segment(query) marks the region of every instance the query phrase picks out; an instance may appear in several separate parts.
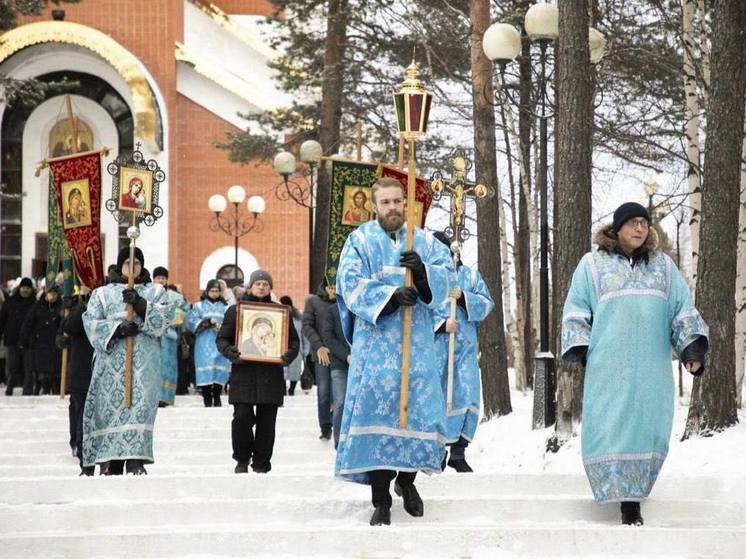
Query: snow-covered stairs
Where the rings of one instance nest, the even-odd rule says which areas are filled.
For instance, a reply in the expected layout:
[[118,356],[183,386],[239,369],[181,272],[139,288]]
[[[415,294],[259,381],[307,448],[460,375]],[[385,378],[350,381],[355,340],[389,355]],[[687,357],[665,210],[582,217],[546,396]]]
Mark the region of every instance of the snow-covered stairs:
[[335,481],[332,475],[334,454],[331,442],[319,441],[314,395],[299,395],[288,399],[280,411],[272,473],[233,475],[230,438],[231,407],[204,409],[198,396],[178,397],[177,406],[159,410],[155,431],[155,464],[148,466],[148,477],[77,478],[78,467],[68,448],[67,404],[53,397],[0,398],[0,557],[268,557],[511,557],[746,558],[746,482],[695,476],[684,478],[664,475],[643,510],[647,525],[641,528],[619,527],[617,506],[599,507],[592,502],[587,482],[582,475],[483,473],[459,475],[450,470],[441,476],[418,476],[417,485],[425,502],[425,518],[415,519],[403,512],[400,499],[395,498],[391,527],[369,528],[369,488]]

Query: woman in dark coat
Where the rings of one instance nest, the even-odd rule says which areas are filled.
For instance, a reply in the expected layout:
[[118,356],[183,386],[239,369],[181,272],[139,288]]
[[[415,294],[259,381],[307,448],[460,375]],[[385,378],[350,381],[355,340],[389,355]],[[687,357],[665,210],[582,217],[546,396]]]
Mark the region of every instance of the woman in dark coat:
[[19,346],[26,350],[32,361],[31,366],[36,376],[34,394],[59,394],[61,359],[61,352],[56,344],[56,339],[63,312],[63,304],[58,291],[58,286],[52,285],[46,291],[41,299],[31,308],[22,325],[19,340]]
[[[266,473],[270,471],[275,435],[275,427],[278,408],[283,404],[285,389],[283,366],[292,362],[298,354],[300,344],[298,333],[290,320],[288,350],[282,357],[283,364],[244,361],[240,359],[240,353],[235,344],[236,336],[236,305],[227,309],[216,340],[218,349],[231,363],[229,403],[234,406],[232,429],[233,458],[237,463],[234,473],[247,473],[250,460],[252,469],[255,473]],[[272,278],[267,271],[257,270],[251,274],[247,291],[241,300],[276,304],[271,300]]]

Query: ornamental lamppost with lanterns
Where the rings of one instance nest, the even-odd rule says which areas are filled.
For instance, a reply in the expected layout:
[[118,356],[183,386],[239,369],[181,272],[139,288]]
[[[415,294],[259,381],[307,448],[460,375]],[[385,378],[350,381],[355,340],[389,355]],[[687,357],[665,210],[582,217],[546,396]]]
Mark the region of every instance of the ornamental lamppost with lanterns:
[[[247,203],[248,214],[244,214],[241,207],[246,197],[246,193],[244,187],[240,185],[232,185],[227,192],[227,198],[220,194],[214,194],[209,198],[208,207],[215,214],[210,223],[210,229],[215,232],[221,231],[233,237],[235,250],[233,287],[242,281],[238,276],[238,248],[239,238],[253,231],[260,232],[263,228],[263,224],[259,216],[266,210],[266,204],[263,197],[257,195],[249,197]],[[228,216],[224,214],[229,202],[233,205],[233,216]]]
[[[549,281],[548,258],[549,231],[548,214],[548,120],[552,115],[547,110],[547,71],[546,66],[548,49],[559,35],[559,13],[556,5],[544,3],[537,3],[529,8],[524,19],[524,29],[532,43],[538,43],[540,68],[537,97],[539,108],[538,114],[531,114],[539,120],[539,170],[537,180],[540,203],[540,348],[535,360],[533,428],[544,428],[554,423],[556,418],[554,355],[550,352],[549,335]],[[507,64],[516,59],[521,51],[521,32],[513,26],[505,23],[495,23],[488,28],[483,37],[483,48],[486,56],[498,65],[500,86],[496,91],[497,102],[510,101],[512,105],[521,106],[510,96],[505,77]],[[605,42],[604,35],[589,27],[589,46],[591,63],[597,63],[603,58]]]
[[274,170],[283,178],[282,182],[271,188],[278,200],[283,201],[292,200],[295,204],[309,209],[308,226],[309,282],[309,293],[315,292],[317,286],[313,286],[313,243],[315,218],[316,196],[315,190],[317,173],[323,153],[323,148],[317,140],[306,140],[301,144],[299,152],[300,159],[305,164],[298,173],[296,156],[285,150],[279,152],[275,157],[273,163]]

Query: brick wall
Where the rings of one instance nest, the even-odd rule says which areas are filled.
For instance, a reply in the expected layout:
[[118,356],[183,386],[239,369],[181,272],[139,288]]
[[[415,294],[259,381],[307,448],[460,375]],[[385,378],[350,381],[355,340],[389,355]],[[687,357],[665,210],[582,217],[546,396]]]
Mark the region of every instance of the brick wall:
[[271,2],[267,0],[213,0],[211,1],[227,14],[242,15],[261,15],[265,16],[270,15],[273,11],[273,7]]

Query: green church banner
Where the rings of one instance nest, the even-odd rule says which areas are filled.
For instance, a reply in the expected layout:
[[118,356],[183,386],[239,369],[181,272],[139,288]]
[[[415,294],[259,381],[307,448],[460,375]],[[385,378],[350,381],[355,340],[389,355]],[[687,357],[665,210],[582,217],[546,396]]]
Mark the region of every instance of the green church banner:
[[328,282],[333,285],[336,281],[337,271],[341,252],[348,235],[363,223],[374,218],[371,189],[377,178],[378,164],[369,162],[358,162],[334,159],[332,163],[330,203],[330,218],[325,275]]

